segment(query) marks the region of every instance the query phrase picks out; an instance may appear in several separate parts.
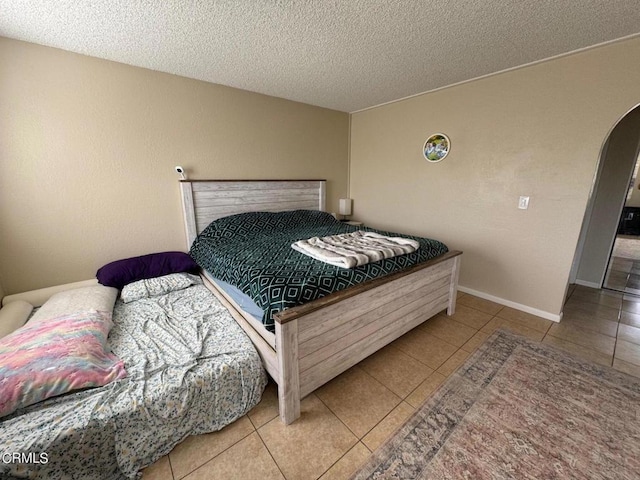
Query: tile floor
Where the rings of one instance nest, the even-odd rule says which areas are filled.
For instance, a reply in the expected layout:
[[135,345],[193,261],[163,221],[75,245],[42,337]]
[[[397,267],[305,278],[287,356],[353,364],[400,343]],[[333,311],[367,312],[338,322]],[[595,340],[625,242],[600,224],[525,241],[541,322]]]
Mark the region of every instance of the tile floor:
[[640,295],[640,260],[636,260],[628,258],[613,256],[610,261],[605,278],[604,286],[608,289],[619,291],[636,295]]
[[456,314],[450,318],[440,314],[413,330],[311,394],[302,401],[302,417],[286,428],[277,417],[276,385],[269,383],[260,404],[245,416],[218,432],[188,438],[167,455],[144,471],[143,480],[250,479],[323,480],[348,478],[383,441],[412,414],[441,383],[497,328],[504,328],[640,377],[640,297],[572,285],[569,291],[562,323],[556,323],[469,295],[460,293]]

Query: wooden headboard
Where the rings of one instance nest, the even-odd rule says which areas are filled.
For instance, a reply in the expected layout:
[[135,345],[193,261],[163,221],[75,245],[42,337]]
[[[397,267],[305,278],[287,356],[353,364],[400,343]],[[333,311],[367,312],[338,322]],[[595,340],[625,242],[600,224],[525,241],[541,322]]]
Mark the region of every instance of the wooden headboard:
[[214,220],[226,216],[253,211],[266,211],[273,212],[302,209],[325,211],[326,205],[325,180],[180,180],[187,245],[189,249],[198,234]]

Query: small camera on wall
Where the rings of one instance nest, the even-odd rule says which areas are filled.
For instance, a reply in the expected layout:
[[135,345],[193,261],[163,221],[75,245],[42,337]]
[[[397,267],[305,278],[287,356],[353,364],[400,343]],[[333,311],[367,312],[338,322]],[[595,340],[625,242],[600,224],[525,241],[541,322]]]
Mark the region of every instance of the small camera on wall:
[[175,166],[175,170],[180,176],[181,180],[186,180],[187,178],[186,179],[185,169],[181,166]]

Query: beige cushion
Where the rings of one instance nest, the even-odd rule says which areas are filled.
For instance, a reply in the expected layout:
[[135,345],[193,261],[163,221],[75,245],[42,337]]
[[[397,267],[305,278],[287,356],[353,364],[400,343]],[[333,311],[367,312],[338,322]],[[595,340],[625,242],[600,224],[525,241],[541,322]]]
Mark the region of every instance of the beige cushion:
[[33,306],[29,303],[23,300],[17,300],[8,304],[0,310],[0,338],[3,338],[24,325],[33,309]]
[[91,311],[106,312],[112,313],[118,292],[116,288],[99,285],[86,287],[69,290],[57,293],[50,297],[32,317],[29,323],[58,317],[62,315]]
[[17,300],[24,300],[36,307],[43,305],[52,295],[59,292],[87,286],[97,285],[97,280],[95,279],[88,280],[53,286],[5,296],[2,300],[2,305],[6,305],[11,302]]

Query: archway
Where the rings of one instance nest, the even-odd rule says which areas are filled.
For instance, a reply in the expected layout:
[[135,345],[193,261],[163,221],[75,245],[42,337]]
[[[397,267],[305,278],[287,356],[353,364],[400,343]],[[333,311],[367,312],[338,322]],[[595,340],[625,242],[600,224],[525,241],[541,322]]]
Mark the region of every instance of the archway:
[[581,233],[570,278],[571,282],[595,288],[602,288],[610,256],[613,249],[619,221],[626,199],[637,158],[640,151],[640,104],[623,116],[612,129],[603,143],[598,168],[589,203],[586,210]]

